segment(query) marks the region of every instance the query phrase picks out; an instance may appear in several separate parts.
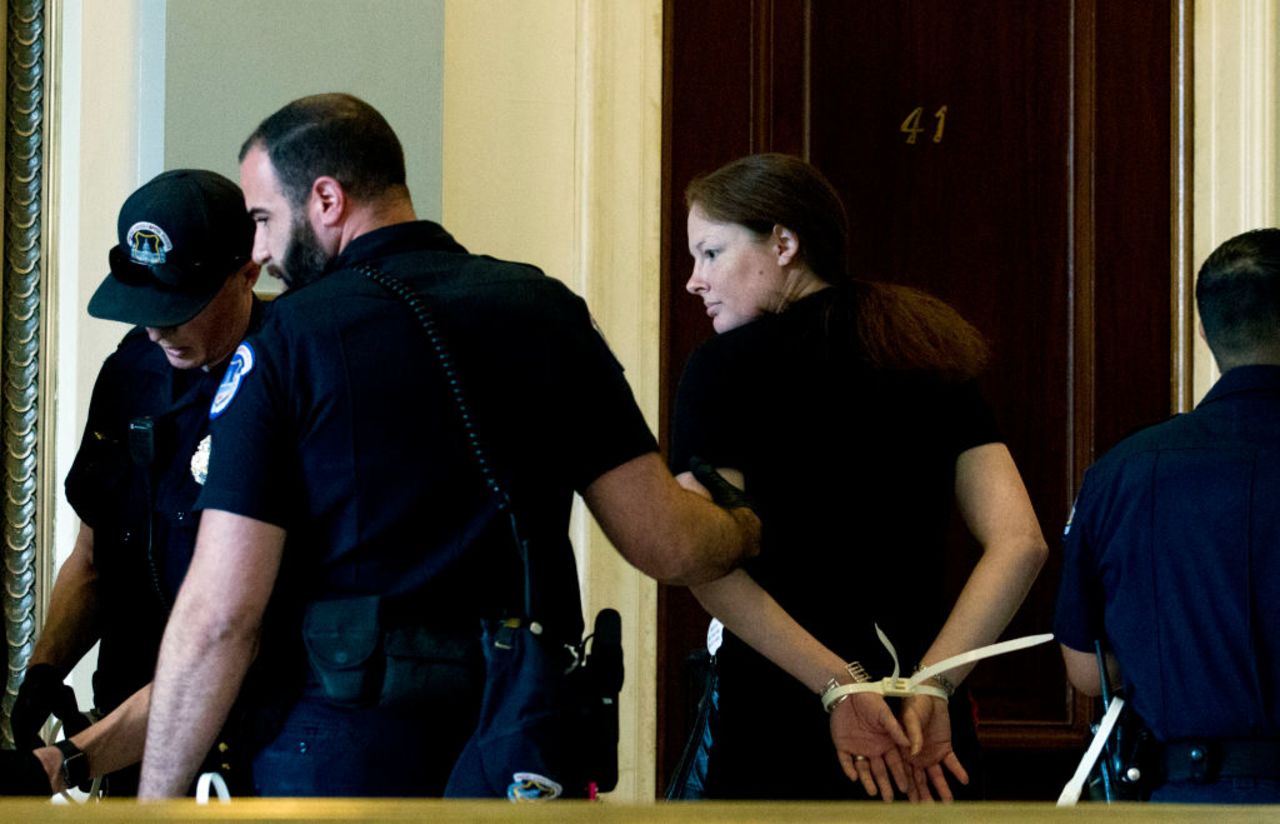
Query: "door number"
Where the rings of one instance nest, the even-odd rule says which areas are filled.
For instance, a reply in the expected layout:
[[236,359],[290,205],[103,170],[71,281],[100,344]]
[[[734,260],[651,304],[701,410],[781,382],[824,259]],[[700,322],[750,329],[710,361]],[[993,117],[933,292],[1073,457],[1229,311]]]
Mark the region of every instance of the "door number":
[[[906,144],[916,144],[918,135],[928,130],[921,123],[924,107],[918,106],[909,113],[900,126],[900,131],[907,135]],[[943,105],[932,115],[936,120],[936,125],[933,131],[932,143],[940,143],[943,139],[948,106]]]

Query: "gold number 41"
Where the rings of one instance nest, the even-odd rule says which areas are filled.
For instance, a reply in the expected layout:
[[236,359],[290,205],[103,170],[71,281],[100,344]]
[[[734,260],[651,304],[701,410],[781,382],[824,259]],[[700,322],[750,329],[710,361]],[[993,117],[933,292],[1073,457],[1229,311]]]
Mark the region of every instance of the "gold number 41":
[[[900,131],[907,135],[906,143],[914,145],[917,141],[917,136],[926,130],[920,124],[923,112],[923,106],[918,106],[909,113],[900,126]],[[937,122],[932,139],[933,143],[939,143],[943,140],[947,110],[947,106],[943,105],[933,115]]]

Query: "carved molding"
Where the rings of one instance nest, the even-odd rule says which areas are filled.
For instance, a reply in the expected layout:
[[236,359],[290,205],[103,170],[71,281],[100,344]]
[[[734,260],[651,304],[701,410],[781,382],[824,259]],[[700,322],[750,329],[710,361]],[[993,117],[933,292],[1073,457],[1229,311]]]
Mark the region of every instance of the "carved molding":
[[0,369],[0,440],[3,444],[3,602],[8,668],[0,732],[4,746],[13,746],[7,720],[15,696],[18,677],[24,670],[33,648],[37,623],[39,566],[38,447],[40,412],[40,343],[43,329],[42,269],[45,79],[45,5],[43,0],[7,0],[3,276],[3,360]]

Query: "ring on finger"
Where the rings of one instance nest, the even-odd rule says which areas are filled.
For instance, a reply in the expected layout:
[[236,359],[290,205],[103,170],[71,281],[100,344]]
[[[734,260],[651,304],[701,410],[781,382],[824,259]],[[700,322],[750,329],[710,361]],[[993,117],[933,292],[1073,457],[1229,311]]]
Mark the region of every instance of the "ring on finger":
[[855,755],[853,759],[857,762],[864,762],[869,761],[867,757],[863,755]]

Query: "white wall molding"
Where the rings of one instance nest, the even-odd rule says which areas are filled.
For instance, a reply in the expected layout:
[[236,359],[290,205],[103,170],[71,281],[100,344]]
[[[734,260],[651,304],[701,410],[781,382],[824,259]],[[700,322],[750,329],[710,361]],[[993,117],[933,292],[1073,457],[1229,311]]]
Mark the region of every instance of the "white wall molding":
[[[445,15],[443,223],[467,246],[478,252],[534,263],[585,297],[620,362],[652,427],[657,425],[659,381],[662,0],[562,0],[532,4],[515,0],[447,0]],[[627,674],[622,700],[618,800],[652,800],[655,793],[656,713],[656,585],[622,561],[579,505],[572,529],[588,618],[607,605],[622,612]]]
[[[1194,11],[1194,165],[1193,264],[1195,268],[1224,240],[1249,229],[1275,225],[1280,213],[1280,101],[1277,96],[1280,73],[1280,0],[1197,0]],[[1198,401],[1219,376],[1207,346],[1197,337],[1193,358],[1194,394]]]

